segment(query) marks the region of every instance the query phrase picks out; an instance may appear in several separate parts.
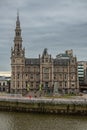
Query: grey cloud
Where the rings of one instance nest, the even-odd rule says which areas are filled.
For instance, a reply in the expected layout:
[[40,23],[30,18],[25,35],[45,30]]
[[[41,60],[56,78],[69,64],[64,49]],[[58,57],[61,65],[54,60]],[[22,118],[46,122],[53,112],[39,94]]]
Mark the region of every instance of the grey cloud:
[[5,70],[10,70],[10,49],[12,45],[13,47],[13,42],[15,31],[14,33],[16,19],[17,11],[19,8],[21,27],[22,29],[23,45],[26,49],[26,56],[32,57],[36,57],[40,54],[41,54],[44,48],[48,48],[49,54],[50,52],[54,58],[58,53],[65,51],[67,49],[73,49],[75,54],[77,55],[78,60],[82,60],[86,59],[87,61],[87,53],[86,55],[87,44],[87,0],[36,0],[14,0],[16,1],[8,0],[2,0],[4,1],[0,1],[0,59],[4,59],[2,63],[1,62],[0,70],[4,71]]

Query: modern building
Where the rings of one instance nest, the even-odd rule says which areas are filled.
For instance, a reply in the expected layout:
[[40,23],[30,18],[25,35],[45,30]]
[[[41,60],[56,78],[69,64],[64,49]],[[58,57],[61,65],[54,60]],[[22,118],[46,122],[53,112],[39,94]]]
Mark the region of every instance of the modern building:
[[42,54],[37,58],[26,58],[25,55],[25,50],[22,46],[21,28],[20,25],[19,15],[17,15],[16,27],[15,32],[14,42],[14,46],[15,47],[11,48],[11,93],[25,93],[31,90],[36,90],[38,91],[39,89],[45,92],[49,92],[47,93],[53,92],[54,87],[55,83],[58,85],[58,90],[61,92],[68,93],[73,92],[71,93],[75,93],[79,91],[78,76],[77,59],[74,55],[73,57],[73,51],[71,50],[67,50],[65,53],[57,55],[56,58],[52,58],[52,57],[48,52],[46,48],[44,50]]
[[84,72],[84,65],[82,63],[78,62],[78,72],[79,84],[82,85],[84,84],[85,77]]
[[81,90],[87,90],[87,61],[78,61],[78,71],[79,85]]

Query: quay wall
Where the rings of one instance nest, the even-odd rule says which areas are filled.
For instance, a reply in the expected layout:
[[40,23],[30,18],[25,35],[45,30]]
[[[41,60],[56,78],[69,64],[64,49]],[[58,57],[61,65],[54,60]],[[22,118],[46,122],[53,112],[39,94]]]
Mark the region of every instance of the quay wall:
[[49,113],[64,114],[78,114],[87,115],[87,101],[84,99],[78,99],[80,100],[72,99],[48,99],[42,98],[44,99],[32,98],[33,99],[26,98],[12,98],[2,97],[4,98],[0,98],[0,110],[12,111],[27,112],[36,112]]

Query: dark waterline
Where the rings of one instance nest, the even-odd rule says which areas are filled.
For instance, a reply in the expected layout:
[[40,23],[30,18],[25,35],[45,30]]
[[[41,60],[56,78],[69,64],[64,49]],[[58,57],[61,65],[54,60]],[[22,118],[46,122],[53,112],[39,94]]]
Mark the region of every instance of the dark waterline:
[[76,116],[56,115],[46,114],[26,113],[9,112],[0,112],[0,130],[87,130],[87,117],[85,116]]

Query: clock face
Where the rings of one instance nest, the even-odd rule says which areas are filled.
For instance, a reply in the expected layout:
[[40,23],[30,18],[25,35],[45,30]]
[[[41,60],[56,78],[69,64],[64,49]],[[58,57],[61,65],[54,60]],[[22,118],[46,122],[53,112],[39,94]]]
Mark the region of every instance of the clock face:
[[17,63],[21,63],[21,58],[20,60],[19,58],[14,61]]
[[12,64],[20,64],[24,63],[24,60],[21,58],[16,58],[14,59],[14,57],[12,60]]

